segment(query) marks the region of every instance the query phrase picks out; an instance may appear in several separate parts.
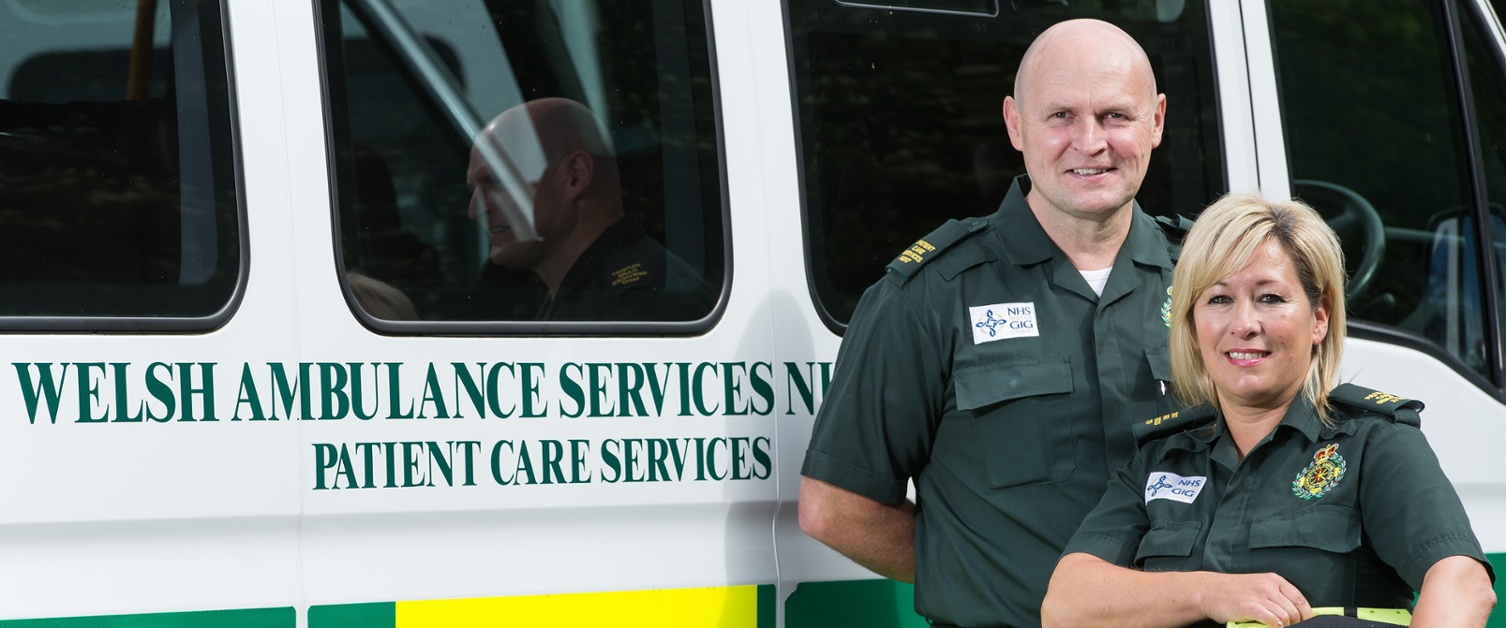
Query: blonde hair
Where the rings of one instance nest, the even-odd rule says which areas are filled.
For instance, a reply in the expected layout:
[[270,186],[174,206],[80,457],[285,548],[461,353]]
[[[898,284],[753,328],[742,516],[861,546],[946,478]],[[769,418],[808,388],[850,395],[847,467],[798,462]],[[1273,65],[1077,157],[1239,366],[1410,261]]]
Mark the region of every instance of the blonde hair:
[[1315,347],[1302,392],[1326,424],[1330,407],[1328,393],[1337,383],[1345,330],[1344,264],[1342,250],[1334,233],[1312,208],[1297,200],[1272,201],[1256,194],[1230,194],[1219,199],[1203,211],[1186,237],[1174,274],[1170,321],[1169,352],[1177,399],[1189,405],[1218,404],[1217,393],[1199,350],[1193,310],[1201,294],[1216,283],[1246,266],[1265,241],[1275,241],[1290,257],[1311,308],[1325,307],[1329,316],[1326,336]]

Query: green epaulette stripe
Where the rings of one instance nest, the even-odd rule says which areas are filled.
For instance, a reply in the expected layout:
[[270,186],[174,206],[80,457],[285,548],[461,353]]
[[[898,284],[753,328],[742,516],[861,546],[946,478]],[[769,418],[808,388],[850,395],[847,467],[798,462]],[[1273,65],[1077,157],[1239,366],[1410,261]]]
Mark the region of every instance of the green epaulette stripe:
[[0,620],[0,627],[7,628],[197,628],[203,626],[211,626],[233,628],[274,628],[283,626],[290,628],[296,625],[296,613],[293,607],[192,611],[159,613],[14,620]]

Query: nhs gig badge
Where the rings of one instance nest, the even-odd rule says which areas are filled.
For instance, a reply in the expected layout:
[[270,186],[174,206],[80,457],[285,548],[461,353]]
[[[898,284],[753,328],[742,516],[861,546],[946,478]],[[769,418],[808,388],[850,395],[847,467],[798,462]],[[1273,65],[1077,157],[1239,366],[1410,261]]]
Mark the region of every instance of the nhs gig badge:
[[1157,499],[1166,499],[1189,504],[1194,502],[1206,482],[1206,476],[1193,476],[1185,477],[1170,473],[1157,471],[1149,474],[1146,483],[1144,496],[1146,504]]
[[1037,326],[1036,309],[1032,301],[1031,302],[1005,303],[969,307],[970,323],[975,344],[981,344],[1010,338],[1031,337],[1040,336]]

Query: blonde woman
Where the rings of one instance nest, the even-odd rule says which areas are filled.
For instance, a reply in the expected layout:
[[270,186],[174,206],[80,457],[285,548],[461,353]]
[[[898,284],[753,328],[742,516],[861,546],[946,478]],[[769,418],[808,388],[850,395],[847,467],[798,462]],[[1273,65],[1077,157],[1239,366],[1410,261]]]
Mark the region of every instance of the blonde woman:
[[1229,195],[1207,208],[1189,233],[1174,276],[1169,347],[1176,394],[1190,409],[1150,420],[1136,429],[1142,447],[1134,460],[1111,479],[1107,493],[1072,538],[1052,577],[1042,610],[1046,626],[1185,626],[1248,622],[1280,627],[1334,611],[1357,617],[1335,625],[1377,625],[1410,621],[1415,626],[1483,626],[1495,601],[1491,572],[1458,497],[1418,427],[1420,403],[1350,385],[1336,386],[1345,327],[1342,254],[1331,230],[1311,208],[1294,201],[1271,202],[1253,195]]

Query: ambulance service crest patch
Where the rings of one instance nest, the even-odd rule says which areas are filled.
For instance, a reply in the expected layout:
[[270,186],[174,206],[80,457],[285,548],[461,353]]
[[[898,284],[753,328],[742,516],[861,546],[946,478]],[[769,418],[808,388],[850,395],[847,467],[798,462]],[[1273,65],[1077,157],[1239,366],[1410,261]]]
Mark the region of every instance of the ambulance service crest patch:
[[1173,286],[1168,286],[1167,291],[1167,297],[1160,310],[1162,321],[1169,328],[1170,324]]
[[1292,484],[1293,494],[1305,500],[1323,497],[1341,480],[1346,471],[1346,461],[1337,452],[1339,445],[1335,443],[1322,448],[1314,454],[1313,462],[1297,474]]

